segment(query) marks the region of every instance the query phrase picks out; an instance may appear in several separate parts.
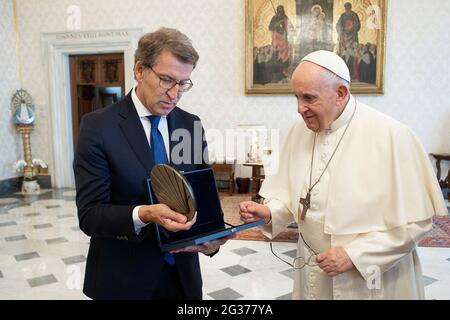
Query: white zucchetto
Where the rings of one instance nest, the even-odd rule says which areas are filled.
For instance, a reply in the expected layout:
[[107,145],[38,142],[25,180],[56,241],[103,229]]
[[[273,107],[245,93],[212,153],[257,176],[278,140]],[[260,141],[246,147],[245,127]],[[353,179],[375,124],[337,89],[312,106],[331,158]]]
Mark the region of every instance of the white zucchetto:
[[342,58],[335,53],[330,51],[323,50],[319,50],[311,53],[304,57],[301,61],[308,61],[318,65],[332,72],[341,78],[351,83],[351,79],[349,70],[346,64]]

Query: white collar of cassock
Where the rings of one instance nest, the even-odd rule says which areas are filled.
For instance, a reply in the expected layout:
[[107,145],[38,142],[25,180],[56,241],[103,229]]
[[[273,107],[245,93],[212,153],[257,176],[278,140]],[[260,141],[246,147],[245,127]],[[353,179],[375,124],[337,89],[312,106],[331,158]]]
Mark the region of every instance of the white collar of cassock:
[[352,117],[354,111],[356,107],[356,101],[352,95],[350,95],[350,98],[347,104],[342,113],[331,125],[329,130],[334,131],[338,130],[340,128],[348,123]]

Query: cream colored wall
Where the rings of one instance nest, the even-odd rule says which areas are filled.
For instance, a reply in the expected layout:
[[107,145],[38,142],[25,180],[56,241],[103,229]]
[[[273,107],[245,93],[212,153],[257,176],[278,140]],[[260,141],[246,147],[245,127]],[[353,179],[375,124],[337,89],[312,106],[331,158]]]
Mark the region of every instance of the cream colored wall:
[[[279,129],[282,137],[298,117],[294,98],[283,96],[244,96],[244,23],[245,17],[243,0],[136,0],[132,2],[121,0],[17,0],[18,29],[20,41],[20,62],[23,72],[23,87],[31,93],[37,105],[36,131],[32,139],[34,156],[50,162],[51,158],[50,138],[48,131],[50,124],[50,115],[48,99],[48,81],[41,54],[41,32],[66,31],[67,9],[70,5],[78,5],[81,10],[81,30],[93,30],[143,27],[145,32],[154,30],[160,26],[168,26],[180,29],[191,37],[201,56],[199,64],[192,76],[195,85],[192,91],[184,96],[180,106],[200,116],[206,128],[214,128],[224,131],[228,128],[235,128],[238,124],[259,123],[264,124],[270,128]],[[450,0],[434,0],[425,2],[420,0],[390,0],[388,8],[386,75],[385,95],[376,96],[360,96],[361,100],[410,126],[423,142],[428,152],[450,152],[450,100],[449,96],[450,80],[449,70],[450,62],[450,20],[447,15],[450,10]],[[0,77],[1,107],[2,112],[0,134],[10,140],[14,134],[7,124],[9,120],[4,117],[8,102],[4,95],[14,89],[15,77],[14,58],[12,28],[3,26],[5,12],[1,10],[2,37],[7,36],[10,45],[2,46],[1,51],[7,53],[8,63],[2,61],[0,67],[7,70],[1,73]],[[9,169],[17,156],[10,156],[17,150],[13,143],[2,143],[0,149],[0,178],[10,176]],[[2,9],[6,7],[6,15],[10,17],[11,1],[1,0]]]
[[16,160],[24,158],[21,149],[21,142],[12,122],[12,110],[10,106],[11,97],[19,87],[19,80],[16,56],[16,41],[14,27],[13,5],[12,1],[1,0],[0,3],[0,93],[0,180],[7,179],[16,176],[13,167]]

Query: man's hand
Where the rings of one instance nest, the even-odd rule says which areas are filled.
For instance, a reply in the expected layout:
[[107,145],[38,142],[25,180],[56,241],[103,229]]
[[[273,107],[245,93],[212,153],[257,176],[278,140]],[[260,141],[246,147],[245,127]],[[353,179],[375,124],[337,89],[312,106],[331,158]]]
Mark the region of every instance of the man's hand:
[[235,233],[232,234],[232,235],[221,238],[206,242],[200,245],[190,246],[179,249],[173,250],[172,249],[171,253],[188,252],[201,252],[207,255],[211,254],[217,251],[221,245],[223,245],[227,241],[236,237]]
[[252,201],[245,201],[240,203],[239,207],[240,211],[239,212],[241,216],[240,220],[246,223],[252,222],[260,219],[264,219],[267,224],[271,219],[271,213],[270,208],[266,206]]
[[351,270],[354,266],[350,258],[343,247],[339,246],[339,247],[332,248],[320,254],[315,258],[320,268],[328,274],[328,276],[333,277],[337,275]]
[[172,232],[183,230],[189,230],[196,221],[196,213],[191,221],[187,221],[187,217],[180,213],[174,211],[170,209],[171,208],[164,204],[157,204],[153,205],[142,206],[139,210],[138,213],[140,219],[145,223],[153,222],[160,225],[166,229]]

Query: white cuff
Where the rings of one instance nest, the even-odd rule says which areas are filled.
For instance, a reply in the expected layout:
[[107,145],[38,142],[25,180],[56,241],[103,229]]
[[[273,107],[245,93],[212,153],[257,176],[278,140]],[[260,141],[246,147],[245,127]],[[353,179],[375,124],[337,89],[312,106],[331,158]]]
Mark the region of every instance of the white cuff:
[[142,228],[146,226],[148,224],[143,222],[142,222],[140,218],[139,217],[138,212],[142,205],[140,206],[138,206],[133,209],[132,216],[134,224],[134,226],[136,234],[139,234]]

